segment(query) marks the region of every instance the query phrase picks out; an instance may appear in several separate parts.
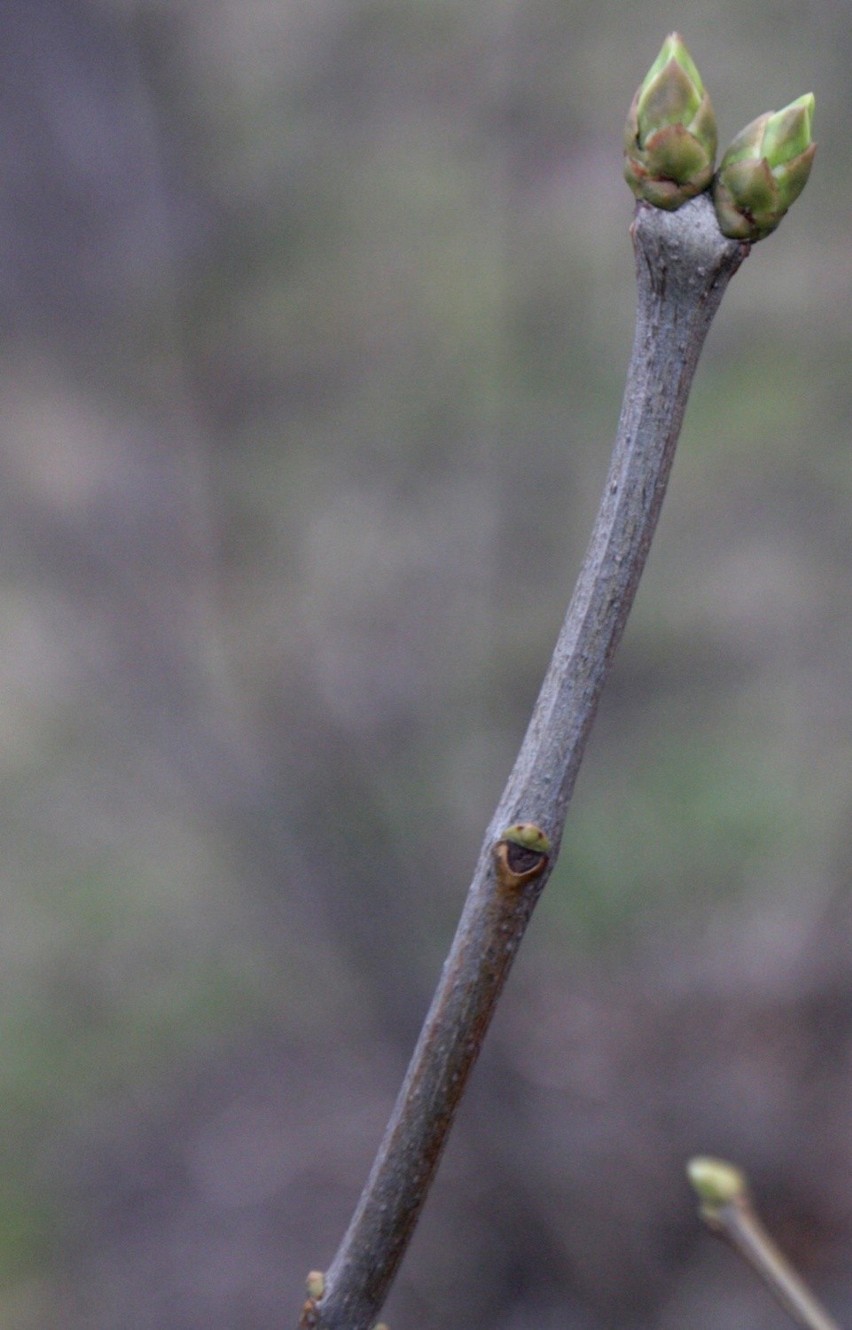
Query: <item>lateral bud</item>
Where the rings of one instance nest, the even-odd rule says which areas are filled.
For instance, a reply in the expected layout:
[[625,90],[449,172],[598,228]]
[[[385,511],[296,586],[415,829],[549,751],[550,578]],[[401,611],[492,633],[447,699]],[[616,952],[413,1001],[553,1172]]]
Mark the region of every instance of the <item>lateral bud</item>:
[[502,885],[513,888],[519,887],[539,876],[547,865],[551,848],[550,840],[538,826],[529,822],[518,822],[503,831],[495,847],[495,856],[497,863],[498,877]]

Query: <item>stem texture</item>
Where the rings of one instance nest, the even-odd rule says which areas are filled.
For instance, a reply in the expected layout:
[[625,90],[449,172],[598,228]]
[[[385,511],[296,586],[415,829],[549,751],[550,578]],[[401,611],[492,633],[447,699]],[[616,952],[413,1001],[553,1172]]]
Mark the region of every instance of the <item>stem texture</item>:
[[[631,230],[635,253],[638,290],[637,324],[615,448],[598,516],[573,597],[516,763],[486,835],[463,912],[432,1003],[371,1172],[343,1241],[326,1275],[324,1294],[302,1321],[321,1330],[370,1330],[386,1297],[422,1208],[457,1108],[521,938],[558,853],[568,805],[601,692],[636,591],[657,522],[696,365],[707,332],[728,283],[749,248],[722,236],[706,193],[671,213],[638,204]],[[539,873],[515,889],[500,872],[495,850],[506,827],[519,821],[535,823],[550,839],[554,850]]]
[[715,1209],[711,1218],[704,1216],[711,1230],[726,1239],[734,1249],[760,1277],[781,1306],[802,1330],[840,1330],[839,1324],[830,1316],[774,1242],[756,1213],[748,1195]]

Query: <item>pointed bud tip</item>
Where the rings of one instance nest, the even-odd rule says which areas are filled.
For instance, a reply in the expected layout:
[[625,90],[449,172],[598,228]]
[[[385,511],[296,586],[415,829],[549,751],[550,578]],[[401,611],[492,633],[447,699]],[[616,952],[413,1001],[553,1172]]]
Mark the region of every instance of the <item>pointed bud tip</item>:
[[638,89],[634,100],[640,143],[655,130],[670,124],[688,124],[697,112],[706,94],[700,73],[678,33],[669,34]]
[[807,111],[810,118],[813,117],[815,109],[815,96],[811,91],[794,100],[790,105],[793,106],[800,106]]
[[693,83],[698,91],[699,97],[703,95],[704,89],[700,74],[690,53],[682,37],[677,31],[668,34],[643,83],[651,81],[672,61],[676,62]]
[[812,121],[814,109],[814,94],[806,94],[775,113],[770,114],[765,125],[760,151],[772,168],[778,167],[800,155],[812,144]]

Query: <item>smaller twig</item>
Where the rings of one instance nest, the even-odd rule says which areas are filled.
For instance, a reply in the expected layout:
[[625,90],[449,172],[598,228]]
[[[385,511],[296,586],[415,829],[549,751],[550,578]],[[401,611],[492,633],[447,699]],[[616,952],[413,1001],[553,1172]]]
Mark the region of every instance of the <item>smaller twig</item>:
[[689,1178],[701,1202],[699,1213],[711,1231],[725,1239],[761,1278],[790,1317],[805,1330],[840,1330],[838,1323],[828,1314],[787,1259],[780,1251],[758,1217],[744,1174],[731,1163],[707,1157],[698,1157],[689,1161],[687,1168]]

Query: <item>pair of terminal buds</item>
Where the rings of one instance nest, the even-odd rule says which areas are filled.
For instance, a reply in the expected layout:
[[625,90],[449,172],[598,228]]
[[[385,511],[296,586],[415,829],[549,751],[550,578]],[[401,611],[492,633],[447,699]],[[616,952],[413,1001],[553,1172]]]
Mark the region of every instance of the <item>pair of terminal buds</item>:
[[737,134],[715,171],[717,135],[715,113],[698,71],[680,35],[670,34],[634,97],[625,128],[625,178],[636,196],[653,206],[671,211],[710,188],[721,232],[731,238],[753,243],[772,233],[803,189],[809,176],[816,147],[812,139],[813,93],[804,94],[780,111],[763,113]]

